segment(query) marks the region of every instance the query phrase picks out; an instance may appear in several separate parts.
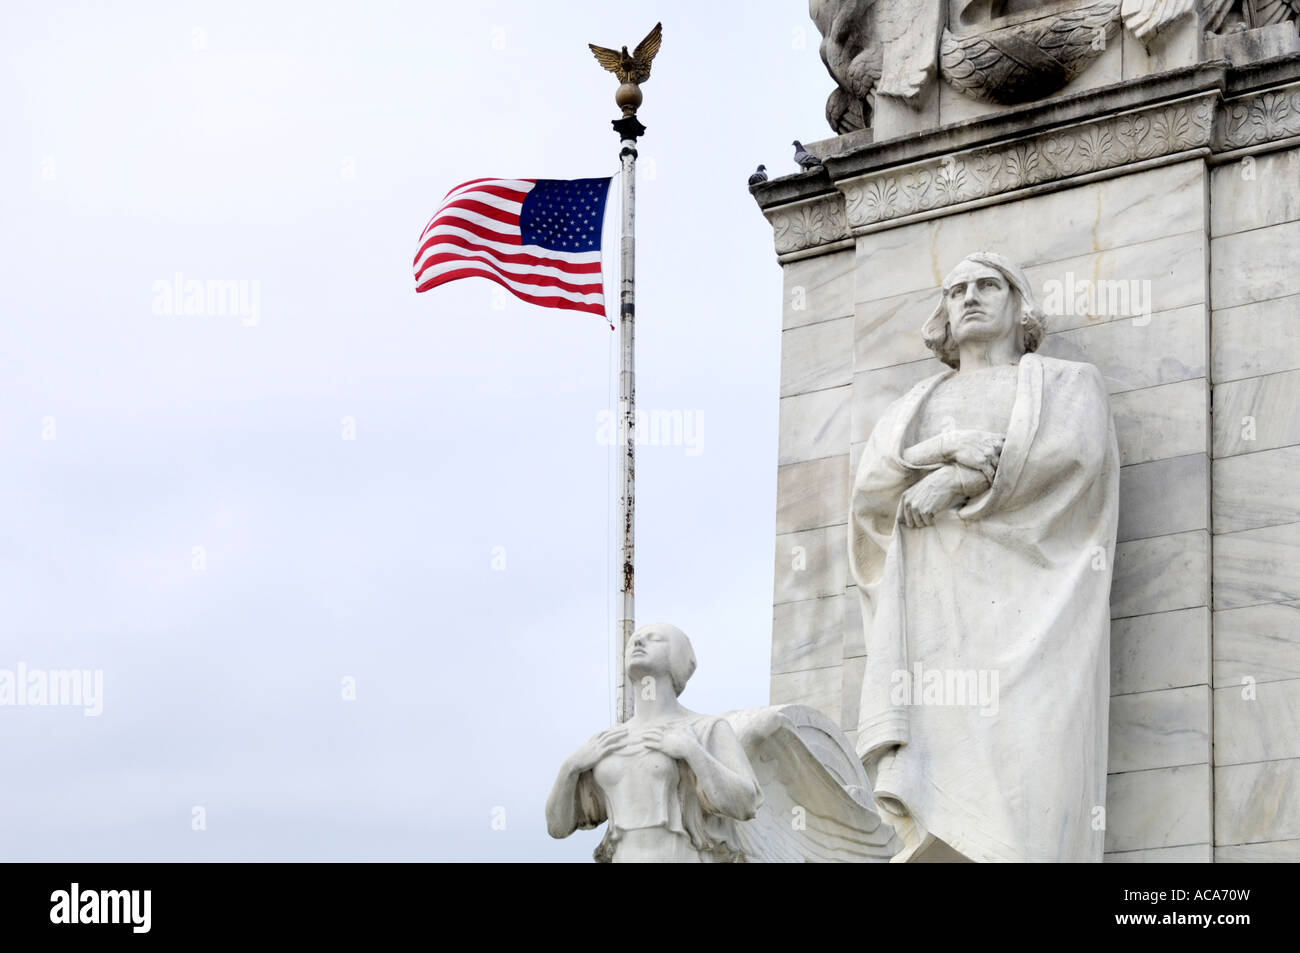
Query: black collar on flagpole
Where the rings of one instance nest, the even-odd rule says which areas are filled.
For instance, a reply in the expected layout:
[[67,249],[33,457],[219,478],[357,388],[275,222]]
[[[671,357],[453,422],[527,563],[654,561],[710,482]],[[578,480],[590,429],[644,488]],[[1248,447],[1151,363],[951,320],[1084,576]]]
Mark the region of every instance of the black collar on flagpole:
[[[630,140],[635,143],[638,138],[646,132],[646,128],[638,119],[635,114],[610,121],[614,129],[618,133],[623,141]],[[638,156],[636,148],[625,147],[620,154],[620,159],[629,152],[634,158]]]

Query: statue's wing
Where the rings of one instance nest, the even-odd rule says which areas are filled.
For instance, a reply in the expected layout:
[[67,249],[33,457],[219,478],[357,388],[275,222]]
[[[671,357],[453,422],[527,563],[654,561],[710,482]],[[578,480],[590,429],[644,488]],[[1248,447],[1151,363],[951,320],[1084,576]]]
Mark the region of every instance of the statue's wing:
[[658,23],[633,51],[634,70],[636,75],[631,81],[637,83],[643,83],[650,77],[651,65],[661,46],[662,40],[662,24]]
[[1203,0],[1203,19],[1204,27],[1208,32],[1215,33],[1219,31],[1228,15],[1232,10],[1235,0]]
[[1269,25],[1300,16],[1300,0],[1256,0],[1255,8],[1257,22],[1253,26],[1262,26]]
[[1124,26],[1145,44],[1176,20],[1194,11],[1202,0],[1122,0],[1120,11]]
[[764,803],[754,820],[734,823],[735,848],[748,862],[885,862],[902,846],[891,827],[882,821],[872,801],[869,782],[846,737],[831,720],[812,707],[787,705],[734,711],[724,715],[743,744],[763,793]]
[[981,36],[958,39],[945,32],[941,40],[940,57],[942,73],[951,85],[970,96],[988,101],[986,90],[990,83],[990,78],[1002,61],[1004,54]]
[[627,82],[622,69],[622,61],[621,52],[592,44],[588,44],[599,64],[605,69],[615,74],[622,81]]
[[809,0],[810,15],[821,35],[820,54],[828,71],[837,84],[857,98],[865,98],[871,95],[883,69],[884,49],[876,20],[875,0]]

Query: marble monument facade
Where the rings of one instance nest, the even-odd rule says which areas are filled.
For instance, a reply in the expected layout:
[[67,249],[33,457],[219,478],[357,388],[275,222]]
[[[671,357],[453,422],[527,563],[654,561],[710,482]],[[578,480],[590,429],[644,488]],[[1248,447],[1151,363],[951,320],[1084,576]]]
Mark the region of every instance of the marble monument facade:
[[[1300,171],[1300,54],[1239,65],[1222,58],[1166,69],[1127,34],[1071,85],[1047,98],[1012,107],[961,100],[958,113],[943,112],[952,91],[936,80],[934,114],[874,112],[881,125],[810,144],[826,166],[752,187],[772,230],[784,281],[770,703],[817,707],[854,736],[867,653],[846,543],[850,490],[863,446],[886,406],[941,368],[919,335],[946,273],[971,250],[988,249],[1022,264],[1048,320],[1039,354],[1096,365],[1109,392],[1121,463],[1117,540],[1112,557],[1109,741],[1104,846],[1107,862],[1300,860]],[[1208,46],[1182,35],[1192,61]]]

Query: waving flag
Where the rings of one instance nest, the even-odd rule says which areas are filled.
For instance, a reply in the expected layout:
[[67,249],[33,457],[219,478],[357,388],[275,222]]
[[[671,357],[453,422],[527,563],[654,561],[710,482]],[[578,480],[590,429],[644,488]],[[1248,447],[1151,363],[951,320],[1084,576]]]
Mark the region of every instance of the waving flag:
[[422,233],[413,265],[417,292],[423,292],[455,279],[478,276],[497,282],[520,299],[541,306],[582,311],[605,316],[601,254],[601,232],[611,178],[565,179],[475,179],[453,188]]

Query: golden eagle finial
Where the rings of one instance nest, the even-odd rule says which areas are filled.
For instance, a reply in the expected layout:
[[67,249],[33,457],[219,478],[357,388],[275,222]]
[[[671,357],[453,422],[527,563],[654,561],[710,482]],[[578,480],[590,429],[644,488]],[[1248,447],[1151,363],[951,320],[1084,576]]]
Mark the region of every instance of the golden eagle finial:
[[616,76],[621,84],[615,99],[626,117],[634,115],[641,102],[641,96],[638,86],[649,79],[653,60],[660,48],[662,40],[662,24],[658,22],[631,54],[625,45],[620,51],[589,44],[591,50],[602,67]]

